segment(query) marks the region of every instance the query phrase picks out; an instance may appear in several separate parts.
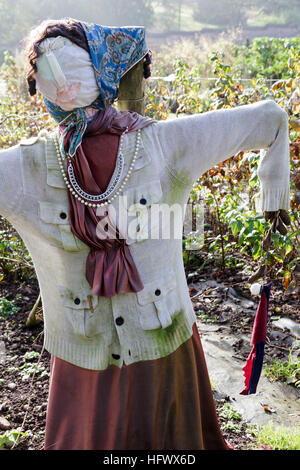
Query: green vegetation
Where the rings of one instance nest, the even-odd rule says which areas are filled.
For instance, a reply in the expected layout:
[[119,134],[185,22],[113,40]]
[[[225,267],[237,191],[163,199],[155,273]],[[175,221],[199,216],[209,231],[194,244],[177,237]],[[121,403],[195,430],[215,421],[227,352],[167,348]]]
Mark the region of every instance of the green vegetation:
[[210,0],[203,0],[200,2],[195,2],[195,6],[194,17],[198,21],[220,26],[224,27],[229,26],[235,26],[241,24],[245,25],[247,23],[247,19],[249,11],[249,6],[246,2],[241,2],[238,0],[214,0],[213,9]]
[[19,308],[16,306],[15,306],[13,302],[6,300],[8,299],[2,298],[0,296],[0,316],[6,317],[9,316],[13,315],[18,312]]
[[299,22],[299,4],[297,0],[254,0],[251,2],[242,2],[239,0],[214,0],[214,8],[209,0],[194,1],[194,18],[199,21],[204,21],[211,24],[225,27],[240,25],[244,26],[249,25],[255,26],[269,24],[267,23],[296,24]]
[[29,380],[32,377],[38,374],[40,378],[45,376],[49,376],[49,374],[45,367],[41,364],[37,362],[32,362],[41,357],[39,353],[35,351],[31,351],[23,354],[24,364],[19,367],[12,366],[8,368],[8,372],[18,372],[21,377],[23,381]]
[[219,413],[220,418],[225,418],[226,421],[221,425],[222,432],[223,431],[230,431],[236,433],[240,433],[241,431],[241,416],[229,403],[225,403],[221,409]]
[[293,428],[277,427],[271,423],[265,426],[258,426],[255,430],[253,427],[253,432],[257,440],[258,447],[263,448],[265,447],[270,450],[300,450],[300,432],[299,428]]
[[269,379],[274,380],[278,380],[283,381],[288,384],[293,385],[297,388],[300,388],[300,359],[293,360],[291,350],[290,351],[289,356],[287,361],[283,362],[279,361],[280,360],[275,359],[272,364],[264,367],[264,373]]
[[255,2],[256,7],[259,7],[261,12],[270,15],[276,15],[280,17],[282,23],[295,24],[299,24],[299,14],[300,16],[299,8],[299,4],[298,0],[288,0],[290,1],[282,0],[259,0]]
[[[205,246],[209,258],[217,262],[223,269],[227,267],[242,267],[245,263],[245,259],[256,261],[262,256],[261,242],[267,226],[262,216],[255,213],[254,201],[259,189],[258,181],[255,171],[259,155],[252,153],[246,153],[208,172],[200,181],[196,183],[190,197],[195,201],[205,192],[206,214],[211,227],[205,233]],[[217,57],[213,56],[219,78],[214,88],[202,92],[210,97],[207,104],[201,97],[201,88],[196,74],[182,63],[177,72],[177,79],[184,90],[178,97],[182,102],[178,109],[184,111],[199,112],[213,108],[226,107],[229,103],[234,106],[237,101],[250,102],[254,97],[263,99],[270,93],[268,87],[263,83],[247,92],[241,85],[235,84],[229,72],[229,67],[224,67]],[[273,234],[273,247],[268,251],[267,258],[269,269],[273,268],[274,275],[283,277],[288,285],[292,278],[292,274],[299,259],[295,254],[295,249],[298,245],[297,240],[299,233],[299,222],[295,211],[292,232],[284,237]],[[165,89],[162,94],[163,103],[167,103]],[[186,263],[194,260],[184,253]],[[161,102],[157,109],[167,113],[168,109],[162,109]],[[236,256],[237,248],[244,259]],[[248,196],[245,200],[245,190]]]
[[263,37],[253,39],[249,45],[237,46],[232,53],[236,56],[234,62],[232,69],[234,76],[239,77],[243,77],[256,78],[263,77],[267,79],[287,79],[295,76],[293,67],[288,65],[290,59],[293,55],[293,51],[299,51],[300,43],[300,38],[290,38],[281,40],[273,38]]
[[[1,255],[0,260],[0,282],[5,277],[15,277],[19,275],[24,276],[26,279],[33,271],[33,266],[27,250],[23,242],[13,228],[7,221],[3,219],[0,225],[0,251]],[[3,135],[3,140],[6,144],[2,143],[2,148],[11,143],[13,146],[18,138],[10,134],[9,131]],[[3,124],[1,127],[1,111],[0,113],[0,129],[2,126],[2,131],[7,128]],[[24,128],[20,131],[21,134],[28,133],[28,129]],[[20,125],[20,118],[19,121],[19,128],[22,128]],[[1,142],[0,147],[1,149]]]
[[197,317],[201,322],[206,323],[215,323],[219,322],[220,317],[219,314],[217,314],[212,317],[210,316],[212,315],[207,314],[200,310],[196,312]]
[[231,420],[226,421],[222,426],[221,424],[221,430],[224,431],[230,431],[235,433],[239,433],[241,432],[240,425],[236,423]]
[[[196,63],[191,61],[191,48],[187,58],[173,57],[174,80],[170,83],[160,81],[148,92],[149,100],[146,112],[158,119],[166,119],[173,118],[172,111],[178,115],[199,113],[211,110],[231,107],[266,99],[273,99],[289,113],[291,123],[298,118],[300,109],[299,102],[293,98],[299,94],[300,61],[299,48],[300,43],[298,39],[284,40],[264,38],[253,40],[245,54],[245,47],[226,43],[227,54],[213,51],[212,47],[205,52],[209,59]],[[285,287],[295,285],[293,273],[299,261],[299,203],[296,194],[299,187],[299,166],[298,151],[299,133],[291,126],[290,138],[291,142],[291,167],[292,177],[291,211],[292,225],[287,235],[271,234],[271,247],[265,253],[262,245],[262,241],[269,228],[269,224],[255,209],[255,202],[259,194],[259,182],[256,171],[260,156],[259,152],[245,152],[229,159],[206,173],[195,184],[190,196],[191,201],[197,202],[204,198],[207,227],[204,245],[206,251],[223,270],[229,267],[241,267],[247,259],[256,262],[264,255],[271,277],[282,277]],[[251,74],[254,78],[245,82],[239,79],[242,72],[241,66],[242,58],[246,57],[244,67],[252,65]],[[202,80],[202,76],[210,71],[210,75],[215,75],[216,80],[208,83]],[[270,67],[270,63],[280,63],[277,69]],[[243,262],[239,257],[243,254]],[[189,261],[185,255],[185,262]]]
[[225,403],[222,408],[220,412],[220,416],[229,419],[231,419],[240,421],[242,418],[240,414],[228,403]]
[[34,359],[38,359],[40,355],[38,352],[34,351],[29,351],[31,352],[26,352],[23,356],[24,360],[29,360],[29,361]]
[[254,450],[258,449],[269,450],[300,450],[300,431],[298,427],[291,427],[287,428],[283,426],[279,426],[271,422],[266,425],[254,425],[243,422],[242,417],[229,403],[224,403],[224,405],[219,409],[218,414],[221,420],[221,430],[224,432],[228,431],[238,434],[242,432],[242,426],[246,427],[246,433],[249,437],[249,442],[247,446],[247,450]]
[[[300,450],[300,431],[298,427],[287,427],[275,425],[272,421],[266,425],[253,425],[244,423],[247,429],[246,432],[249,436],[249,445],[248,450],[254,449],[279,450]],[[243,423],[241,415],[228,403],[225,403],[219,411],[219,417],[225,421],[221,425],[222,432],[229,431],[238,434],[241,432]]]
[[3,449],[11,448],[19,443],[21,439],[23,439],[29,436],[29,432],[23,432],[22,433],[20,429],[12,429],[14,430],[9,430],[0,435],[0,450]]

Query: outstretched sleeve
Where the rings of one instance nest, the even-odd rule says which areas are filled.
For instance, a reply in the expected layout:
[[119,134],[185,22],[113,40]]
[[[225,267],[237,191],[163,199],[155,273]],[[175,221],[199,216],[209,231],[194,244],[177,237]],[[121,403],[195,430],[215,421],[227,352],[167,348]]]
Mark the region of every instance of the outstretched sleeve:
[[211,168],[242,151],[261,150],[258,168],[258,175],[260,182],[260,197],[256,205],[257,211],[274,211],[280,209],[290,209],[290,167],[288,115],[274,100],[265,100],[252,104],[239,106],[234,108],[211,111],[201,114],[165,121],[161,121],[157,124],[156,129],[159,142],[168,167],[173,176],[191,186],[203,174]]
[[18,145],[9,149],[0,151],[0,215],[6,218],[10,221],[15,219],[21,202],[23,191],[22,176],[20,158],[20,146]]

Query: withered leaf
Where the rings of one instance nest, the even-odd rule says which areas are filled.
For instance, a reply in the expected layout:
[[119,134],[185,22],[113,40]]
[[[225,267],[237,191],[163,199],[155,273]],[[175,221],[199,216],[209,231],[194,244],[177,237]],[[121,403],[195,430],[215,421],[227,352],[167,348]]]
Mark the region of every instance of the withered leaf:
[[261,265],[255,273],[251,276],[250,277],[248,281],[251,283],[254,282],[263,276],[265,272],[266,267],[264,266],[266,265]]

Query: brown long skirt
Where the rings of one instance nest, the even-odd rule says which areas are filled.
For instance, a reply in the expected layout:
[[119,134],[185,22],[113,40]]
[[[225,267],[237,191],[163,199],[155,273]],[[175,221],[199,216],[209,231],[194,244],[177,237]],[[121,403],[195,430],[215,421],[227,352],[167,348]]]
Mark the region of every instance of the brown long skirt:
[[102,371],[92,371],[75,366],[52,356],[49,398],[46,423],[45,450],[210,450],[225,450],[229,448],[221,433],[216,412],[204,355],[196,324],[194,324],[192,337],[183,344],[173,353],[157,360],[142,361],[120,368],[113,365]]

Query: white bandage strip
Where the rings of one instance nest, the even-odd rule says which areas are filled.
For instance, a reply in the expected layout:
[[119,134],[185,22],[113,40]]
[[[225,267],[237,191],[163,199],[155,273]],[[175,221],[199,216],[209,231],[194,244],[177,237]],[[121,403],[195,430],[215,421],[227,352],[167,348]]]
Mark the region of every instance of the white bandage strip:
[[50,52],[45,54],[46,57],[55,79],[58,88],[58,92],[60,92],[64,91],[67,86],[67,81],[65,76],[55,56],[52,52]]

